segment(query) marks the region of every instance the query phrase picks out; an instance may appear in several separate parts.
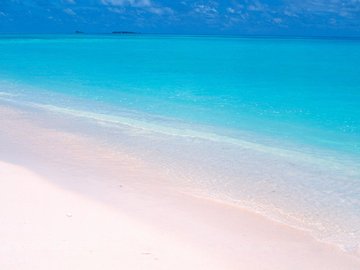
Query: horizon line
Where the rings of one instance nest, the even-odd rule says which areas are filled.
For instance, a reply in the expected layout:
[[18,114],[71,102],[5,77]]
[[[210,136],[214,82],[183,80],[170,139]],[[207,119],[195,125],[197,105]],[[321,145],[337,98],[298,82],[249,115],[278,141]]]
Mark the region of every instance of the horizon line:
[[58,35],[79,36],[86,35],[90,36],[92,35],[96,35],[127,36],[151,35],[164,36],[194,36],[221,37],[235,37],[267,38],[282,38],[305,39],[349,39],[360,40],[360,36],[344,35],[346,36],[338,35],[296,35],[286,34],[284,35],[264,34],[205,34],[197,33],[199,34],[189,33],[164,33],[148,32],[126,31],[128,30],[120,31],[116,30],[109,32],[84,32],[77,30],[71,32],[51,32],[47,33],[43,32],[23,33],[19,32],[13,32],[9,33],[5,32],[0,32],[0,36],[13,35],[22,35],[26,36],[35,35]]

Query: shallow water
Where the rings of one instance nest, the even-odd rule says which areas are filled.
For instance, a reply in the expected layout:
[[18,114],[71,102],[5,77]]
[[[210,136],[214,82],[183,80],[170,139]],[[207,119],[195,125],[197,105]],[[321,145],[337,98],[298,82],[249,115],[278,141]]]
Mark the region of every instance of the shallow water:
[[160,165],[176,176],[179,182],[196,184],[207,194],[241,204],[275,219],[308,230],[318,238],[340,244],[349,251],[355,250],[360,240],[360,141],[360,42],[355,40],[263,39],[257,38],[146,36],[4,36],[0,39],[0,100],[93,121],[107,131],[107,139],[116,145],[127,147],[145,159]]

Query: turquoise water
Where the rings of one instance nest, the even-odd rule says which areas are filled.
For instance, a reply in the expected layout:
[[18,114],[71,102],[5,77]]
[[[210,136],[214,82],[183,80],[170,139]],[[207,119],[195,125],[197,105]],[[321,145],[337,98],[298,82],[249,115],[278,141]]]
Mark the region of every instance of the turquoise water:
[[[153,149],[159,162],[180,164],[189,178],[203,179],[200,183],[212,186],[213,193],[222,194],[249,207],[271,205],[279,212],[284,212],[308,225],[295,224],[310,230],[314,224],[323,231],[322,238],[335,239],[351,249],[358,245],[360,237],[360,86],[360,40],[209,37],[139,35],[135,36],[1,36],[0,41],[0,98],[15,101],[26,101],[45,109],[94,119],[117,125],[123,124],[172,137],[173,142],[157,139],[157,150]],[[180,140],[189,137],[205,141],[201,146],[189,146],[188,151],[197,150],[190,158],[179,151],[170,153],[168,149],[178,146]],[[260,212],[271,211],[265,207],[255,208]],[[276,187],[276,196],[269,194]],[[152,149],[145,141],[142,145]],[[224,144],[232,148],[225,151]]]

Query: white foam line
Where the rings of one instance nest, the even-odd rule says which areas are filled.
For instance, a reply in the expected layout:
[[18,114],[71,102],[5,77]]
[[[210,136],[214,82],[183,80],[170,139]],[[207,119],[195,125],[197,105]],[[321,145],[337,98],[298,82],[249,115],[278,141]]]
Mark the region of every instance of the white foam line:
[[244,149],[249,149],[264,153],[271,154],[283,157],[300,159],[303,161],[310,163],[314,163],[314,162],[325,165],[330,165],[334,168],[339,166],[338,163],[304,154],[304,153],[295,151],[272,147],[226,136],[221,135],[214,133],[197,131],[192,129],[184,129],[186,128],[179,129],[139,120],[126,117],[109,115],[108,114],[96,113],[85,111],[59,107],[57,106],[36,104],[37,107],[51,111],[95,120],[112,124],[123,125],[142,130],[166,135],[175,136],[194,138],[215,142],[232,144],[240,147]]
[[0,96],[11,97],[15,97],[18,95],[10,93],[6,92],[0,92]]
[[344,165],[325,158],[315,157],[299,151],[289,150],[268,146],[239,139],[221,135],[215,133],[198,131],[186,128],[179,129],[145,121],[143,121],[127,117],[110,115],[101,113],[97,113],[86,111],[67,108],[46,104],[41,104],[30,102],[21,102],[6,98],[0,97],[0,99],[30,106],[58,113],[95,120],[100,122],[126,126],[150,132],[159,133],[165,135],[195,138],[210,141],[235,145],[244,149],[254,150],[263,153],[270,154],[282,157],[294,159],[305,162],[309,164],[313,164],[325,166],[329,166],[334,169],[344,169],[347,171],[354,171],[353,167]]

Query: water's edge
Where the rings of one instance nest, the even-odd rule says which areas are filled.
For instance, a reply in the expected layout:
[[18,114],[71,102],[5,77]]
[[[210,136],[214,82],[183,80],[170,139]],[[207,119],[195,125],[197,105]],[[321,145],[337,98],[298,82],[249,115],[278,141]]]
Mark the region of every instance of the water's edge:
[[[1,101],[12,106],[20,106],[49,113],[53,113],[77,119],[89,121],[95,125],[109,130],[114,133],[110,143],[115,144],[121,141],[130,142],[130,148],[139,154],[146,148],[150,154],[141,156],[145,159],[151,159],[162,165],[164,169],[172,171],[178,180],[185,184],[189,182],[196,183],[200,188],[195,195],[200,196],[208,196],[212,198],[235,204],[265,216],[273,220],[308,232],[320,241],[338,245],[343,250],[352,253],[356,252],[359,235],[355,234],[359,228],[353,226],[357,221],[358,215],[353,221],[348,218],[354,213],[343,213],[344,209],[332,207],[334,202],[329,205],[327,210],[323,208],[329,201],[320,202],[318,208],[300,209],[303,207],[307,208],[320,193],[311,194],[303,200],[300,196],[306,190],[313,189],[311,180],[322,174],[321,178],[331,174],[335,181],[339,182],[339,175],[343,174],[343,182],[359,177],[360,173],[355,164],[351,163],[340,164],[335,160],[319,156],[318,158],[310,153],[279,148],[230,137],[215,133],[207,133],[194,127],[186,129],[154,122],[149,119],[142,119],[131,118],[127,115],[122,116],[82,110],[70,107],[61,107],[51,104],[32,102],[22,100],[10,93],[4,92],[0,95]],[[346,224],[352,224],[345,227],[341,224],[332,223],[334,217],[338,218],[341,212],[341,218],[346,218]],[[307,185],[301,185],[295,181],[300,177],[309,177]],[[288,179],[289,175],[296,175],[296,180]],[[293,182],[294,187],[289,187],[289,182]],[[180,169],[184,173],[176,174]],[[291,207],[283,208],[288,203]],[[324,209],[326,214],[321,216]],[[131,141],[127,137],[130,133]],[[192,157],[187,156],[190,152]],[[184,151],[189,153],[184,155]],[[325,218],[322,223],[321,218]]]

